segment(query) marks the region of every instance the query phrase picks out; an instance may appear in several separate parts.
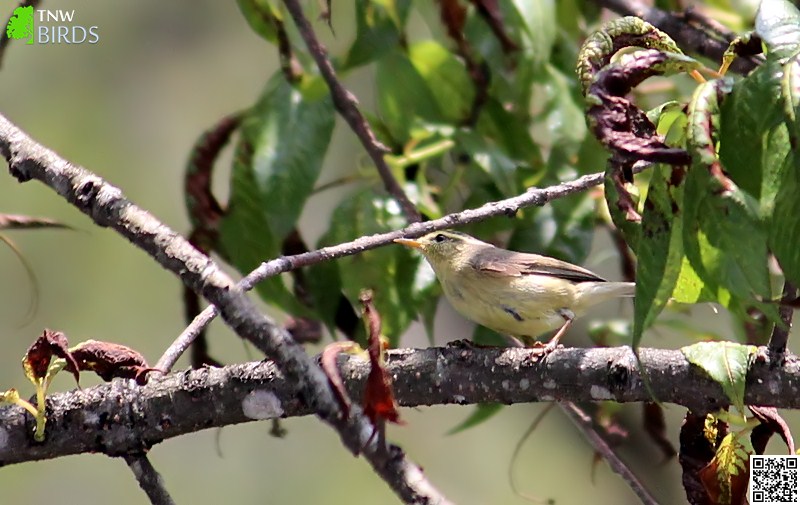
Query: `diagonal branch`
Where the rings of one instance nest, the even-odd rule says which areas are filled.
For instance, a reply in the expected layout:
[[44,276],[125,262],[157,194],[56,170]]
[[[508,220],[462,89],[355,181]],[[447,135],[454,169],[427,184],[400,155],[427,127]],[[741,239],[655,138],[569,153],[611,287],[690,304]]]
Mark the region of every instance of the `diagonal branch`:
[[[479,207],[451,214],[435,220],[412,224],[402,230],[362,237],[350,242],[343,243],[296,255],[280,257],[263,263],[240,281],[239,287],[246,291],[268,278],[300,268],[346,256],[357,254],[367,250],[390,244],[397,238],[406,237],[418,237],[430,232],[480,221],[500,215],[514,216],[519,209],[532,206],[542,206],[550,202],[588,189],[603,183],[604,173],[595,173],[545,188],[531,188],[523,194],[510,198],[487,203]],[[217,309],[212,305],[205,308],[177,338],[161,358],[155,367],[161,370],[170,370],[178,359],[196,337],[218,314]],[[647,163],[637,163],[632,170],[636,174],[651,165]]]
[[[13,405],[0,410],[0,466],[88,452],[100,452],[113,455],[141,452],[164,440],[201,430],[257,420],[309,415],[314,412],[297,396],[295,386],[272,362],[251,362],[224,367],[182,371],[151,380],[141,388],[132,381],[116,380],[109,384],[49,396],[47,400],[48,415],[46,444],[35,443],[31,436],[34,419],[22,409]],[[547,401],[593,402],[600,401],[631,402],[652,402],[652,396],[643,383],[630,347],[600,348],[559,348],[542,360],[535,349],[515,348],[448,348],[398,349],[387,351],[386,371],[393,379],[395,398],[404,407],[452,404],[499,403],[507,404]],[[714,412],[730,404],[723,390],[698,367],[691,365],[679,350],[640,349],[642,367],[647,373],[655,396],[663,402],[684,405],[696,413]],[[800,358],[789,353],[779,363],[761,348],[747,376],[744,403],[785,408],[800,408],[800,396],[793,391],[800,380]],[[338,363],[351,398],[360,398],[369,372],[369,363],[360,357],[340,355]]]
[[151,256],[163,267],[181,278],[184,283],[216,306],[227,323],[239,336],[248,340],[277,363],[281,370],[295,385],[295,391],[315,412],[322,420],[337,430],[344,445],[355,454],[362,453],[376,471],[392,488],[399,497],[408,502],[446,503],[446,499],[426,481],[420,468],[407,459],[399,448],[393,447],[388,450],[369,440],[372,426],[359,409],[353,409],[348,417],[344,418],[323,372],[288,333],[261,312],[239,287],[208,257],[192,247],[188,241],[144,210],[125,198],[121,191],[94,174],[61,158],[54,152],[37,143],[7,119],[0,114],[0,151],[8,162],[10,173],[21,182],[36,179],[46,184],[100,225],[112,228]]
[[296,0],[283,0],[293,18],[296,25],[330,90],[334,105],[338,111],[350,126],[357,136],[375,165],[387,191],[398,203],[409,222],[417,222],[421,220],[420,214],[414,205],[409,199],[392,173],[384,158],[384,153],[389,150],[379,142],[364,117],[359,110],[355,96],[345,89],[338,79],[333,66],[327,56],[327,51],[323,44],[317,38],[308,20],[304,15],[301,7]]
[[155,469],[146,454],[142,453],[128,454],[123,457],[140,485],[140,486],[146,493],[152,505],[174,505],[175,503],[171,497],[164,484],[162,477]]

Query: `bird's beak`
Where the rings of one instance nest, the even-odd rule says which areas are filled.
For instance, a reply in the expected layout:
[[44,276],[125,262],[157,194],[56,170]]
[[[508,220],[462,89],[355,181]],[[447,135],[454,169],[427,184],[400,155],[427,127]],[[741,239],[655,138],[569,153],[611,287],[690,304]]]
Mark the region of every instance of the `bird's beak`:
[[413,239],[399,238],[394,240],[395,243],[401,244],[405,246],[417,249],[423,249],[423,243]]

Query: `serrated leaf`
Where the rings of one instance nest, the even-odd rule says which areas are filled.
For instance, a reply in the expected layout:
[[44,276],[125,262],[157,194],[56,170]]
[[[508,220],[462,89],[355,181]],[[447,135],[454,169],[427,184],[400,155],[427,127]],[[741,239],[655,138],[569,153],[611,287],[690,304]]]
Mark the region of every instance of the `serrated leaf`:
[[711,503],[721,505],[726,504],[730,505],[744,503],[746,494],[749,474],[748,467],[749,455],[753,449],[745,447],[736,433],[728,433],[719,445],[711,462],[701,470],[699,476],[707,493]]
[[[758,298],[767,299],[771,298],[771,288],[768,268],[767,229],[759,218],[757,204],[753,198],[733,186],[728,191],[720,191],[716,182],[703,166],[694,166],[687,178],[684,202],[684,239],[686,254],[694,270],[703,281],[708,292],[715,293],[720,303],[730,307],[730,301],[725,300],[728,292],[737,298],[739,305],[755,303]],[[774,315],[775,310],[763,305],[762,309]]]
[[479,404],[467,418],[462,422],[448,431],[445,435],[453,435],[474,427],[479,425],[486,421],[502,410],[505,405],[499,404]]
[[750,358],[758,349],[753,345],[744,345],[725,341],[727,342],[701,342],[680,349],[689,362],[701,368],[715,381],[720,384],[724,392],[739,412],[744,413],[744,399],[746,376],[750,366]]
[[659,166],[653,172],[642,216],[641,237],[636,252],[638,260],[636,278],[636,302],[634,306],[634,321],[632,347],[637,349],[643,333],[655,320],[670,298],[681,270],[683,254],[682,225],[680,218],[680,209],[683,204],[683,177],[669,174],[670,170],[682,169]]
[[[330,97],[311,98],[287,82],[283,75],[278,72],[270,81],[258,102],[242,121],[240,140],[233,166],[229,208],[220,225],[220,246],[226,256],[240,272],[247,273],[264,260],[279,255],[282,241],[295,226],[306,201],[312,192],[331,138],[334,122],[334,111]],[[291,313],[302,314],[303,309],[286,287],[281,278],[272,278],[258,285],[256,289],[265,301],[274,304]]]

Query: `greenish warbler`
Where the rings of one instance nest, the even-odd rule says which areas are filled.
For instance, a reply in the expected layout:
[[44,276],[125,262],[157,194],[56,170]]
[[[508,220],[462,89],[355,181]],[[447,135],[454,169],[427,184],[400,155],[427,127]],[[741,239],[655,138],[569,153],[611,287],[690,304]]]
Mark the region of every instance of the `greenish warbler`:
[[544,353],[554,350],[575,317],[583,314],[590,307],[610,299],[634,296],[635,284],[628,282],[610,282],[584,268],[549,257],[501,249],[463,233],[451,231],[441,231],[428,234],[418,239],[395,239],[397,243],[420,250],[432,267],[447,298],[454,308],[465,317],[499,333],[521,338],[530,346],[534,338],[548,331],[558,329],[555,335],[544,347]]

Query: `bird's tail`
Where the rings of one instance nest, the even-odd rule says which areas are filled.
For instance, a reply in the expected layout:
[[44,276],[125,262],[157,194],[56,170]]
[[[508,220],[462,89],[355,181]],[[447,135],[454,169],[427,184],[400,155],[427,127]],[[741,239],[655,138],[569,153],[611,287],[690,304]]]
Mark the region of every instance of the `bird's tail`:
[[611,299],[627,297],[633,297],[635,293],[635,283],[631,282],[592,282],[585,285],[580,298],[579,304],[588,307]]

